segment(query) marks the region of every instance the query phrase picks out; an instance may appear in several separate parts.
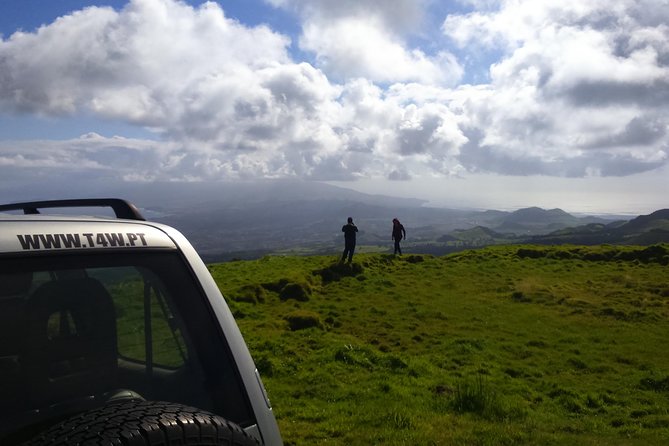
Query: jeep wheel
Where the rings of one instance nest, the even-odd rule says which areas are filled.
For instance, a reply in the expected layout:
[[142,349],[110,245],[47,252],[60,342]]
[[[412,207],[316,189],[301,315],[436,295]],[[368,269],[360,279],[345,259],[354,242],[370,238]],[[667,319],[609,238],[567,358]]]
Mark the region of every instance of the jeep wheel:
[[257,441],[243,431],[241,427],[214,414],[195,408],[174,403],[149,401],[130,401],[109,404],[100,408],[81,413],[50,428],[33,439],[27,444],[31,446],[82,445],[131,445],[228,445],[235,446],[258,445]]

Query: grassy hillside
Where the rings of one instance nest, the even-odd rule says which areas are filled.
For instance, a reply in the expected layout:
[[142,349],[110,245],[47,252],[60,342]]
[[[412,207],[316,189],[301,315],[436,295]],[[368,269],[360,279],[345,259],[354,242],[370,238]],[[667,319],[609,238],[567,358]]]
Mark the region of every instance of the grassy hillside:
[[455,444],[482,445],[653,445],[669,443],[669,355],[666,348],[669,331],[669,245],[647,247],[509,246],[462,252],[444,257],[374,254],[355,255],[353,266],[338,265],[333,257],[266,257],[262,259],[209,265],[211,270],[231,306],[267,386],[284,439],[287,445],[444,445]]

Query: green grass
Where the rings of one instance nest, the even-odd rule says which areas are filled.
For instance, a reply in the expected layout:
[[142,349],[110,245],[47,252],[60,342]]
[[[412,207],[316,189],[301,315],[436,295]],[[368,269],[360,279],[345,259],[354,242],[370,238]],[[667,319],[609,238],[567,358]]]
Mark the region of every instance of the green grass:
[[669,355],[666,350],[669,333],[669,245],[650,247],[504,246],[439,257],[408,255],[401,257],[373,253],[356,255],[352,266],[339,265],[335,257],[266,257],[262,259],[209,265],[234,313],[268,389],[286,445],[457,445],[659,445],[669,443]]

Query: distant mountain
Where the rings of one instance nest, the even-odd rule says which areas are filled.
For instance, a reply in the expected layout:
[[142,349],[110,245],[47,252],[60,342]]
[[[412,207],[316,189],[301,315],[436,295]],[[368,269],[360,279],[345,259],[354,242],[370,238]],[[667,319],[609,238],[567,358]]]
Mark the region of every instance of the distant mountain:
[[499,217],[499,222],[491,224],[491,228],[502,233],[512,233],[518,235],[527,235],[544,234],[567,227],[581,225],[591,223],[602,223],[606,221],[596,217],[576,217],[560,209],[545,210],[537,207],[530,207],[515,211]]
[[[609,221],[594,217],[575,217],[559,209],[545,210],[534,207],[508,213],[502,213],[498,211],[485,211],[476,218],[488,218],[494,226],[494,230],[482,225],[466,229],[458,229],[436,239],[440,243],[463,248],[475,247],[493,244],[523,243],[542,244],[579,244],[583,245],[608,244],[622,244],[645,245],[660,243],[669,243],[669,209],[659,210],[648,215],[639,216],[629,221],[619,220]],[[561,228],[547,233],[540,233],[551,227]],[[571,222],[577,222],[577,225],[567,226]]]
[[515,243],[541,236],[536,243],[564,240],[571,242],[584,230],[592,241],[601,229],[615,229],[622,224],[599,218],[593,217],[576,217],[560,209],[525,208],[514,212],[494,211],[472,211],[426,207],[418,200],[364,194],[333,186],[314,183],[276,181],[276,182],[220,184],[216,190],[165,185],[173,194],[169,200],[147,202],[153,191],[136,191],[134,200],[148,212],[154,213],[153,219],[171,225],[184,232],[204,258],[211,261],[233,258],[256,258],[265,254],[279,252],[321,254],[338,252],[343,246],[341,228],[349,215],[359,227],[358,244],[362,249],[392,249],[391,232],[393,218],[399,218],[407,229],[406,247],[414,252],[441,254],[467,248],[504,243]]
[[643,215],[626,222],[617,221],[606,224],[590,224],[563,229],[544,235],[533,237],[527,240],[532,243],[553,244],[568,243],[589,245],[606,243],[615,244],[637,244],[644,245],[658,243],[669,243],[669,209],[662,209],[647,215]]
[[453,231],[449,234],[452,238],[463,241],[473,241],[477,242],[496,241],[503,239],[509,239],[509,235],[500,233],[483,226],[477,226],[470,229],[461,229]]
[[632,234],[652,231],[656,230],[665,231],[669,230],[669,209],[663,209],[654,212],[648,215],[642,215],[637,217],[622,225],[617,229],[628,234]]
[[548,223],[554,223],[557,221],[572,221],[577,218],[559,208],[547,210],[537,207],[530,207],[517,210],[508,215],[505,219],[505,222],[522,223],[530,224],[539,223],[545,224]]
[[183,212],[185,210],[222,209],[228,207],[236,208],[271,203],[275,204],[298,201],[305,202],[340,201],[354,202],[374,206],[421,207],[427,201],[413,198],[400,198],[382,195],[374,195],[362,193],[352,190],[312,181],[284,180],[264,180],[260,181],[245,181],[209,183],[152,183],[140,188],[132,187],[120,193],[143,208]]

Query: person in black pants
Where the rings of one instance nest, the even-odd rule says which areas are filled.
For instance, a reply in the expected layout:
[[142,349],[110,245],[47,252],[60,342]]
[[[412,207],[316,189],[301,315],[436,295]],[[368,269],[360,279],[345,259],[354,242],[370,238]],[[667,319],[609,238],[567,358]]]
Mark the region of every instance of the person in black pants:
[[358,230],[351,217],[348,217],[347,224],[342,227],[342,232],[344,232],[345,244],[345,248],[342,255],[341,262],[345,262],[344,261],[348,255],[348,263],[351,263],[355,248],[356,244],[356,234]]
[[400,241],[404,238],[406,238],[406,232],[404,227],[397,218],[393,218],[393,222],[392,239],[394,239],[394,254],[402,254],[400,245]]

